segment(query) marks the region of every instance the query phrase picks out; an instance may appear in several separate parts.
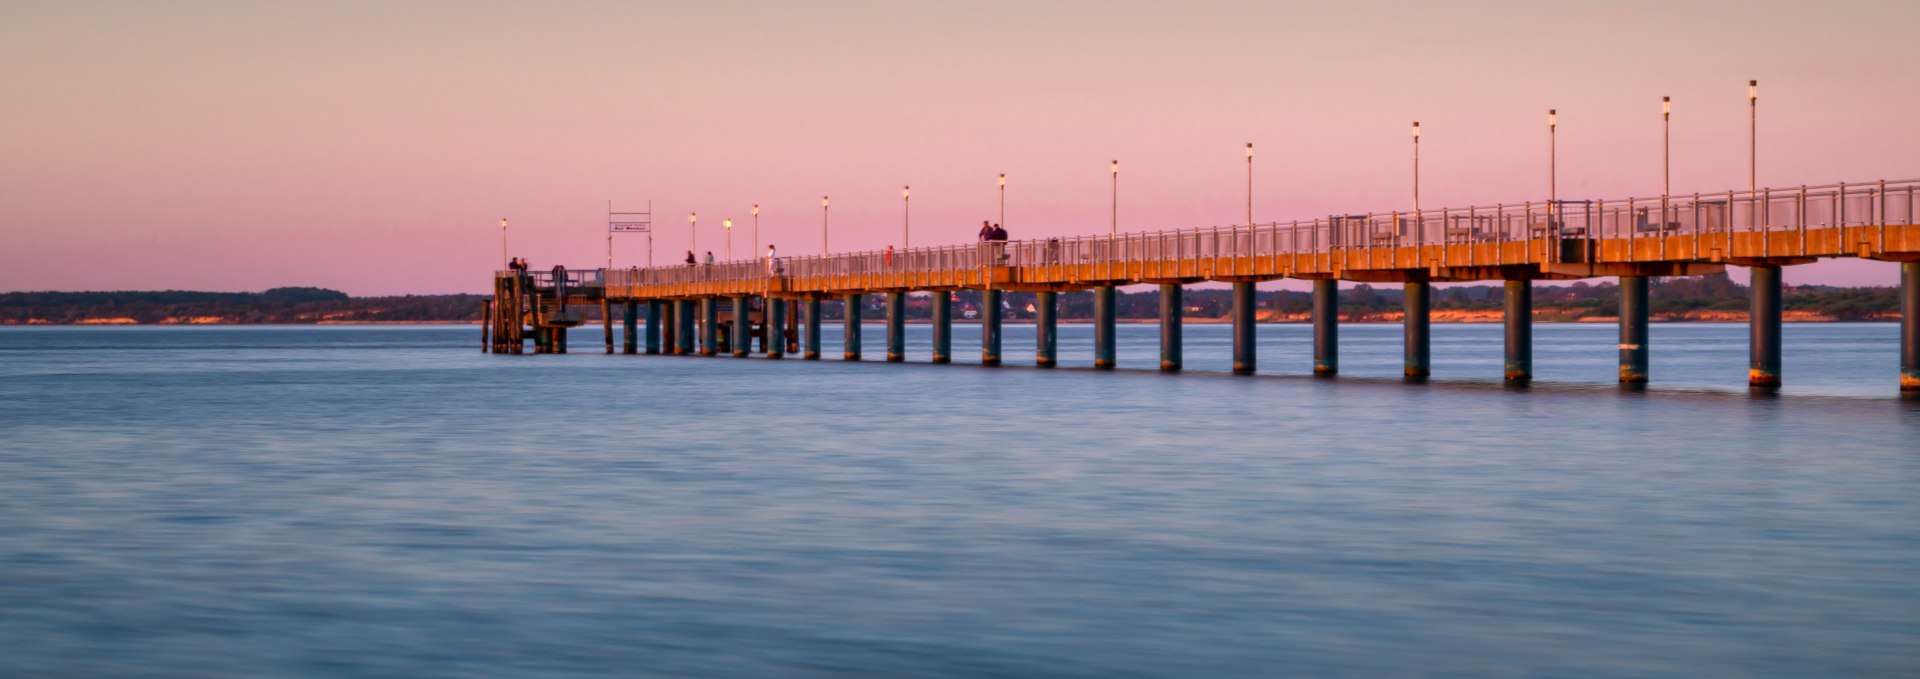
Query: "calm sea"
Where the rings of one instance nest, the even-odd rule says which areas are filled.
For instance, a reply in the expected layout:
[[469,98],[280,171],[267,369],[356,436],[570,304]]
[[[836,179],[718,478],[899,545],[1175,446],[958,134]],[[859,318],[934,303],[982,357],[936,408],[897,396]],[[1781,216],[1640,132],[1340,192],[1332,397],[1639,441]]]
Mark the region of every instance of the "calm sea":
[[[1157,375],[1157,329],[1123,325],[1119,372],[1090,371],[1089,327],[1062,327],[1063,370],[1030,369],[1032,327],[1007,327],[1007,368],[601,355],[598,330],[575,334],[570,356],[483,356],[475,327],[12,328],[0,330],[0,677],[876,676],[997,677],[1477,676],[1920,676],[1920,405],[1898,400],[1894,325],[1788,325],[1784,396],[1746,395],[1744,325],[1655,325],[1652,390],[1617,390],[1613,325],[1538,326],[1535,389],[1500,388],[1500,327],[1435,325],[1435,382],[1400,384],[1398,326],[1343,326],[1342,379],[1311,380],[1309,327],[1260,327],[1262,377],[1228,377],[1228,328],[1188,326],[1188,375]],[[954,349],[963,362],[977,356],[978,328],[961,326]],[[912,357],[926,361],[928,327],[913,326]],[[873,325],[867,354],[883,353]]]

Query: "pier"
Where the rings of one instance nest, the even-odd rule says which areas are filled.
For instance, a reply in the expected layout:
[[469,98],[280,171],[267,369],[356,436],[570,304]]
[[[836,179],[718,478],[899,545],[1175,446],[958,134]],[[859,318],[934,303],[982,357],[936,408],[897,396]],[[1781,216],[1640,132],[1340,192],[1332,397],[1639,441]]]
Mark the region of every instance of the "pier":
[[984,243],[660,267],[496,274],[482,344],[494,353],[522,353],[530,340],[538,353],[566,352],[568,331],[583,325],[580,308],[601,308],[606,351],[615,352],[613,318],[622,318],[625,354],[640,352],[637,327],[644,316],[645,353],[820,358],[821,301],[847,300],[843,357],[861,361],[861,295],[881,295],[886,301],[886,360],[905,361],[903,333],[907,293],[933,293],[934,363],[951,362],[951,292],[981,291],[982,365],[1002,363],[999,296],[1006,291],[1038,293],[1035,366],[1052,367],[1057,356],[1057,292],[1094,291],[1095,338],[1092,349],[1097,369],[1116,368],[1114,289],[1124,285],[1161,286],[1161,370],[1182,369],[1180,286],[1209,282],[1232,284],[1233,372],[1246,375],[1256,370],[1254,283],[1285,279],[1313,280],[1313,375],[1338,375],[1337,281],[1402,284],[1405,289],[1404,376],[1411,382],[1428,378],[1431,285],[1438,282],[1505,281],[1505,379],[1516,386],[1532,380],[1532,281],[1614,277],[1620,281],[1619,381],[1631,385],[1652,381],[1648,296],[1649,277],[1715,274],[1730,266],[1750,268],[1752,282],[1749,387],[1760,392],[1781,387],[1782,269],[1826,258],[1852,257],[1897,262],[1902,266],[1900,390],[1920,395],[1920,198],[1920,179],[1604,200],[1560,200],[1418,211],[1336,215],[1314,220]]

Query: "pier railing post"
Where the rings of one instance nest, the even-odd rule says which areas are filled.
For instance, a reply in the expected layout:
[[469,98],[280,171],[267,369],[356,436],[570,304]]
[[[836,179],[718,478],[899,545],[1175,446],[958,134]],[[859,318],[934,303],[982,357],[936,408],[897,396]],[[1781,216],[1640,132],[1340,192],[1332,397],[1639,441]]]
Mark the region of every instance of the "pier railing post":
[[1649,282],[1646,276],[1622,276],[1620,280],[1619,382],[1623,384],[1643,384],[1649,381],[1649,352],[1648,335],[1650,318],[1649,299]]
[[1338,371],[1338,327],[1339,321],[1337,280],[1320,279],[1313,282],[1313,320],[1314,356],[1313,375],[1333,377]]
[[1431,320],[1431,283],[1422,281],[1404,283],[1404,312],[1403,319],[1404,341],[1404,377],[1411,381],[1425,381],[1431,374],[1430,336]]
[[887,303],[886,330],[886,361],[891,362],[903,362],[905,358],[904,338],[906,307],[905,292],[893,291],[886,294]]
[[951,339],[952,335],[951,316],[952,293],[948,291],[936,291],[931,294],[932,338],[932,363],[945,364],[951,362]]
[[843,320],[844,324],[843,339],[843,359],[847,361],[861,361],[862,299],[862,294],[850,294],[845,297]]
[[1241,281],[1232,283],[1233,361],[1232,369],[1235,374],[1253,374],[1256,370],[1256,303],[1254,283]]
[[1057,364],[1057,299],[1058,293],[1049,291],[1035,293],[1036,317],[1036,366],[1050,368]]
[[1001,308],[1002,292],[997,289],[983,290],[982,297],[981,321],[982,327],[982,365],[996,366],[1001,364]]
[[1522,385],[1530,383],[1532,376],[1532,303],[1531,280],[1508,280],[1504,282],[1505,292],[1505,356],[1504,379],[1507,384]]
[[1177,372],[1183,369],[1183,287],[1178,284],[1162,284],[1160,289],[1161,358],[1160,367],[1163,372]]
[[1111,285],[1102,285],[1094,289],[1095,340],[1094,355],[1096,369],[1111,369],[1116,367],[1116,307],[1116,294],[1115,287]]
[[1782,387],[1782,346],[1781,342],[1783,295],[1782,270],[1780,266],[1763,265],[1751,267],[1750,351],[1749,388],[1758,391],[1774,391]]

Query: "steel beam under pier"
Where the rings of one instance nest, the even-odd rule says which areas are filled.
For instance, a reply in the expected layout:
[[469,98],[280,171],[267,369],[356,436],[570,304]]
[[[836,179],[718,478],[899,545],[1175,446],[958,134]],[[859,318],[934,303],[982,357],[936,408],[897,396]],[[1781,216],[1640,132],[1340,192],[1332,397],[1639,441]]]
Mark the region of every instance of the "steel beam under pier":
[[787,346],[786,339],[784,335],[786,328],[784,314],[786,307],[785,300],[767,298],[765,306],[765,316],[766,340],[765,345],[767,358],[778,359],[784,356]]
[[1781,266],[1763,265],[1751,267],[1750,351],[1749,388],[1758,391],[1776,391],[1782,386],[1782,350],[1781,337],[1783,281]]
[[982,292],[981,322],[982,326],[982,365],[996,366],[1001,364],[1002,334],[1001,311],[1002,293],[999,289],[989,289]]
[[1650,316],[1649,301],[1649,279],[1644,276],[1622,276],[1620,282],[1619,382],[1623,384],[1643,384],[1649,381],[1649,360],[1648,332]]
[[710,357],[717,355],[718,327],[717,297],[705,297],[699,300],[701,320],[700,337],[700,355]]
[[1904,396],[1920,397],[1920,262],[1902,262],[1901,366],[1900,388]]
[[1183,329],[1182,325],[1183,289],[1180,284],[1161,284],[1160,289],[1160,310],[1161,350],[1160,369],[1164,372],[1179,372],[1183,367]]
[[622,303],[623,317],[623,354],[638,354],[638,334],[637,330],[638,314],[637,303],[632,301]]
[[1531,282],[1527,280],[1509,280],[1504,282],[1505,290],[1505,356],[1504,379],[1508,384],[1519,385],[1530,383],[1532,376],[1532,301]]
[[1049,291],[1035,293],[1036,321],[1036,366],[1046,368],[1054,367],[1057,362],[1057,293]]
[[822,333],[821,329],[822,315],[820,299],[810,297],[805,303],[806,324],[803,360],[819,360],[821,356]]
[[1410,282],[1404,284],[1405,308],[1403,320],[1404,332],[1404,377],[1411,381],[1425,381],[1431,374],[1430,338],[1431,318],[1431,284],[1427,282]]
[[690,355],[696,352],[695,323],[695,303],[691,300],[680,300],[675,302],[676,308],[675,312],[677,329],[676,336],[676,353],[682,355]]
[[951,309],[952,293],[948,291],[936,291],[931,294],[932,338],[932,362],[938,364],[951,363],[951,342],[952,336]]
[[658,300],[646,300],[645,354],[656,355],[661,353],[662,325],[662,302]]
[[861,361],[862,295],[858,294],[851,294],[844,297],[844,304],[843,359],[849,361]]
[[886,294],[887,303],[886,318],[886,361],[891,362],[902,362],[906,360],[904,341],[906,305],[904,292],[895,291]]
[[750,309],[752,298],[747,296],[737,296],[732,298],[732,307],[733,311],[729,336],[729,343],[732,356],[737,357],[746,357],[750,355],[752,346]]
[[1111,369],[1116,366],[1115,355],[1116,311],[1115,286],[1098,286],[1093,290],[1094,298],[1093,310],[1095,318],[1094,358],[1096,369]]
[[1339,318],[1337,281],[1329,279],[1314,280],[1312,293],[1313,305],[1314,375],[1330,377],[1338,373],[1338,346],[1337,342]]
[[1233,354],[1233,373],[1245,375],[1252,374],[1256,371],[1256,331],[1255,322],[1256,318],[1254,284],[1250,282],[1233,282],[1232,288]]

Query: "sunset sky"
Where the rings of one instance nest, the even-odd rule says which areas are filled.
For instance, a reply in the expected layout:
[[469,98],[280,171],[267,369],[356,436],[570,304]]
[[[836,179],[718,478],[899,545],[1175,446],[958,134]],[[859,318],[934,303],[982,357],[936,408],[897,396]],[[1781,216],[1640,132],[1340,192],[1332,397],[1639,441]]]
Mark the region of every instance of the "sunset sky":
[[[700,249],[724,253],[721,218],[735,218],[734,253],[747,256],[749,206],[762,205],[761,238],[794,255],[819,251],[821,195],[833,196],[833,249],[878,249],[900,241],[901,185],[913,185],[914,244],[964,243],[996,211],[995,176],[1009,175],[1007,227],[1014,238],[1106,232],[1109,160],[1119,159],[1122,230],[1234,224],[1244,211],[1244,143],[1256,144],[1256,219],[1282,220],[1409,207],[1409,122],[1422,122],[1422,205],[1429,207],[1541,200],[1547,192],[1547,108],[1558,108],[1561,197],[1656,196],[1660,190],[1660,97],[1674,97],[1673,188],[1677,194],[1745,187],[1748,79],[1760,80],[1759,182],[1764,186],[1920,178],[1920,2],[1293,3],[1141,2],[794,3],[788,2],[0,2],[0,290],[243,289],[312,284],[359,294],[480,292],[500,256],[498,219],[510,218],[512,251],[539,266],[604,264],[606,204],[656,212],[656,262],[676,261],[688,247],[687,213],[700,214]],[[1898,280],[1895,265],[1848,260],[1789,269],[1788,283],[1885,284]],[[616,263],[644,264],[645,237],[620,236]]]

